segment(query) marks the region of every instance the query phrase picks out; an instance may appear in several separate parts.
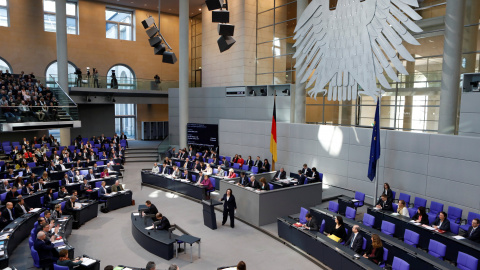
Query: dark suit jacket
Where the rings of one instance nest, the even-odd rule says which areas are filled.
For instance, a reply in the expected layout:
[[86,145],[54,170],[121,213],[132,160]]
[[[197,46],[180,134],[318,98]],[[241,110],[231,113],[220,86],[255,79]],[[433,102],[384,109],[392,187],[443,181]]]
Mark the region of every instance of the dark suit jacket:
[[[376,205],[380,205],[382,208],[382,210],[391,211],[393,211],[393,207],[391,202],[389,201],[388,201],[388,197],[387,200],[387,201],[383,202],[383,200],[381,199],[378,201]],[[428,221],[428,218],[427,219]]]
[[[444,220],[439,228],[440,230],[449,231],[450,231],[450,221],[448,219],[444,219]],[[439,223],[440,225],[440,219],[437,217],[435,221],[431,224],[437,226],[438,226]]]
[[382,195],[386,195],[387,197],[387,201],[388,201],[392,202],[393,200],[393,194],[391,189],[388,189],[385,194],[385,190],[383,190]]
[[279,171],[278,170],[274,177],[275,179],[278,178],[282,179],[286,179],[286,171],[281,172]]
[[[480,243],[480,227],[477,227],[473,233],[472,235],[471,232],[473,228],[471,225],[469,229],[468,228],[467,237],[468,239],[474,241],[478,243]],[[3,214],[2,215],[3,217]]]
[[333,231],[330,233],[342,239],[342,241],[345,241],[346,237],[347,239],[347,234],[345,230],[345,226],[343,225],[341,225],[338,229],[334,227]]
[[6,196],[6,202],[12,202],[13,199],[20,195],[17,190],[16,192],[15,190],[15,192],[14,194],[12,190],[8,192]]
[[225,193],[220,201],[224,201],[224,211],[230,210],[232,211],[237,208],[235,197],[232,194],[230,197],[228,201],[227,200],[227,196]]
[[[8,223],[12,221],[11,219],[10,221],[10,216],[7,208],[5,208],[2,212],[1,216],[5,218],[6,219]],[[14,209],[11,209],[13,221],[16,218]]]
[[73,215],[74,209],[73,204],[70,199],[67,202],[66,200],[65,207],[63,213],[69,215]]
[[67,260],[63,261],[58,261],[56,264],[60,266],[67,266],[69,270],[70,269],[74,269],[74,267],[79,265],[83,262],[82,261],[74,262],[71,260]]
[[306,224],[305,225],[311,229],[308,230],[313,231],[319,231],[319,228],[317,223],[314,217],[312,216],[311,220],[306,222]]
[[311,177],[312,175],[312,171],[311,169],[307,167],[306,169],[304,168],[302,168],[302,174],[306,175],[307,177]]
[[379,248],[376,249],[373,256],[371,256],[373,248],[372,245],[369,245],[367,248],[365,253],[366,253],[369,258],[367,258],[377,264],[382,261],[383,261],[383,251],[384,253],[383,247]]
[[[22,195],[30,195],[27,190],[27,188],[25,185],[22,189]],[[29,188],[30,192],[34,191],[34,190],[33,186],[30,190]]]
[[[426,214],[422,216],[421,221],[420,223],[423,224],[427,225],[429,224],[428,215]],[[418,220],[419,216],[418,211],[412,218],[412,220]]]
[[145,211],[143,212],[146,214],[155,215],[159,212],[158,211],[155,205],[154,204],[150,204],[152,205]]
[[66,192],[65,193],[60,190],[58,193],[58,198],[63,198],[68,195],[68,191]]
[[55,249],[54,245],[51,243],[49,239],[45,239],[44,241],[37,239],[36,239],[34,243],[34,249],[38,252],[39,258],[40,260],[51,259],[52,259],[52,250]]
[[92,178],[90,174],[88,174],[84,177],[88,180],[92,180]]
[[254,163],[253,160],[245,160],[245,161],[244,165],[248,165],[250,169],[252,167]]
[[168,219],[164,216],[163,216],[161,220],[160,220],[158,225],[157,226],[157,230],[168,230],[170,227],[170,223]]
[[9,221],[5,218],[3,217],[4,216],[0,217],[0,230],[2,230],[7,224],[8,226]]
[[312,170],[312,176],[310,177],[313,177],[315,182],[321,181],[320,180],[320,175],[318,171],[314,172]]
[[248,186],[249,187],[251,187],[255,189],[259,189],[260,187],[260,185],[258,181],[257,180],[253,180],[255,181],[249,183]]
[[[16,204],[14,208],[15,210],[15,215],[17,218],[23,216],[24,214],[24,213],[21,207],[20,208],[20,204]],[[24,207],[27,213],[28,213],[28,212],[30,208],[24,203]]]
[[[353,242],[353,246],[350,248],[354,251],[359,254],[362,252],[363,238],[363,236],[359,233],[357,233],[357,235]],[[356,234],[352,233],[349,239],[344,245],[350,247],[352,243],[352,240],[355,235]]]
[[243,186],[244,186],[248,185],[250,181],[248,177],[246,176],[242,178],[241,178],[239,183]]

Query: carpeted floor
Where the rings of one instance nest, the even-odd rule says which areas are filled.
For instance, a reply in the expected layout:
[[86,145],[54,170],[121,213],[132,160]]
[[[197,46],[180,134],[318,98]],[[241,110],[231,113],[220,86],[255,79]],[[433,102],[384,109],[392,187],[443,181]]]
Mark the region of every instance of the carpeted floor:
[[[137,204],[143,204],[147,199],[152,201],[163,214],[172,222],[176,223],[192,235],[201,238],[201,258],[197,257],[197,246],[193,248],[194,262],[190,264],[190,251],[187,247],[187,254],[180,254],[178,258],[168,261],[158,257],[142,249],[132,237],[131,228],[130,213],[137,210],[137,206],[132,206],[116,210],[106,214],[99,212],[98,217],[88,222],[78,230],[74,230],[68,240],[75,249],[75,255],[86,254],[101,259],[101,269],[109,264],[116,265],[120,264],[141,267],[145,267],[146,263],[151,260],[157,263],[157,269],[167,269],[170,264],[175,263],[183,270],[194,269],[215,269],[220,266],[233,265],[241,260],[245,261],[249,269],[320,269],[316,265],[286,246],[263,233],[247,225],[237,221],[234,230],[228,226],[221,226],[221,213],[217,213],[217,222],[220,229],[212,230],[203,225],[202,206],[196,202],[154,189],[140,186],[140,172],[142,168],[149,168],[153,165],[149,163],[126,163],[124,183],[128,189],[134,190],[133,196]],[[20,269],[34,268],[26,239],[19,246],[10,257],[10,264]]]

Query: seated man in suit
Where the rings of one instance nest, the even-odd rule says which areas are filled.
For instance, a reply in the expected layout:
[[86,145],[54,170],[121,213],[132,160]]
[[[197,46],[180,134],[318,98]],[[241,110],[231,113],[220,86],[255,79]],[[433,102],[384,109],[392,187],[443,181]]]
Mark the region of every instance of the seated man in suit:
[[393,208],[391,202],[389,202],[387,196],[383,194],[381,197],[381,199],[377,202],[376,207],[378,209],[380,209],[388,211],[393,211]]
[[305,216],[306,220],[307,220],[306,224],[303,225],[304,228],[311,231],[319,231],[319,228],[314,217],[309,213],[308,212]]
[[3,192],[1,193],[5,192],[8,192],[11,188],[10,184],[9,184],[8,180],[4,180],[0,182],[0,190]]
[[352,233],[349,239],[349,240],[346,241],[344,245],[349,247],[351,249],[358,254],[361,254],[363,250],[362,251],[363,242],[363,238],[361,234],[359,234],[359,227],[358,225],[354,225],[352,228]]
[[111,190],[112,192],[116,192],[124,190],[122,185],[120,185],[118,180],[116,180],[115,184],[111,186]]
[[13,208],[13,203],[11,202],[7,202],[5,209],[2,212],[2,216],[7,220],[7,224],[11,222],[15,219],[15,216]]
[[248,187],[250,187],[256,190],[256,189],[260,189],[260,185],[256,179],[255,180],[255,176],[251,176],[250,179],[250,184],[249,182]]
[[65,186],[62,186],[60,189],[59,193],[58,191],[58,198],[63,198],[67,196],[68,196],[68,191],[67,191]]
[[443,212],[440,212],[438,217],[436,219],[432,224],[435,229],[437,229],[445,231],[450,231],[450,222],[447,218],[447,213]]
[[2,216],[2,212],[0,212],[0,230],[3,230],[3,227],[4,229],[7,224],[8,226],[9,221],[5,218]]
[[466,236],[466,238],[475,242],[480,243],[480,232],[479,228],[480,220],[477,218],[476,218],[472,220],[472,224],[468,230]]
[[21,199],[17,204],[15,207],[15,215],[17,218],[23,216],[23,215],[29,213],[27,212],[31,210],[34,208],[29,208],[25,203],[23,199]]
[[246,176],[245,172],[241,172],[240,175],[240,180],[237,184],[243,187],[247,186],[249,183],[250,182],[248,177]]
[[85,177],[86,180],[95,180],[96,178],[94,174],[94,173],[93,169],[89,169],[89,171],[87,175]]
[[302,172],[302,170],[298,170],[299,180],[298,178],[298,183],[301,185],[303,185],[305,181],[306,177]]
[[156,215],[156,219],[159,221],[156,221],[157,226],[156,229],[159,230],[168,230],[170,227],[171,226],[169,220],[160,213],[157,213]]
[[50,166],[48,166],[47,170],[50,172],[58,170],[57,169],[57,168],[54,163],[54,161],[51,161],[50,164]]
[[14,200],[12,199],[18,198],[18,199],[22,197],[23,196],[19,194],[17,190],[17,187],[15,185],[9,190],[11,191],[7,192],[6,198],[6,202],[11,202]]
[[148,199],[145,203],[148,208],[148,209],[143,212],[144,215],[155,215],[159,212],[158,211],[155,205],[151,203],[150,199],[149,201]]
[[[49,240],[47,237],[44,231],[39,231],[37,235],[37,239],[34,243],[34,248],[38,253],[39,259],[41,264],[49,266],[53,264],[56,260],[55,258],[55,254],[57,254],[55,247],[53,243],[51,242],[55,240],[55,235],[53,235]],[[53,267],[49,268],[53,270]]]
[[46,189],[45,186],[45,182],[43,178],[40,178],[37,183],[35,183],[34,187],[35,191],[41,191]]
[[312,170],[312,174],[311,178],[312,177],[314,182],[318,182],[321,180],[320,177],[319,171],[318,173],[316,167],[313,167]]
[[285,173],[284,168],[282,168],[278,171],[277,172],[274,177],[276,180],[285,179],[286,179],[286,171]]
[[73,215],[74,213],[75,206],[75,202],[77,199],[77,197],[73,195],[72,195],[68,201],[66,202],[65,207],[63,213],[67,215]]
[[55,170],[58,171],[63,171],[67,170],[64,164],[63,165],[63,160],[60,160],[58,165],[57,165]]
[[109,194],[107,191],[105,185],[106,187],[106,182],[104,181],[102,181],[101,186],[99,190],[100,190],[100,196],[102,196],[102,197],[106,195],[110,195]]
[[154,163],[154,165],[151,171],[153,173],[159,173],[160,169],[161,168],[159,168],[157,163]]
[[67,173],[66,174],[65,172],[64,177],[62,180],[62,185],[64,185],[73,184],[73,180],[69,177]]
[[304,175],[307,177],[312,177],[312,170],[309,168],[308,168],[307,164],[303,164],[302,173]]
[[72,183],[74,182],[74,178],[76,174],[75,171],[74,167],[73,167],[67,172],[66,173],[67,175],[70,180],[71,184]]
[[34,193],[34,189],[32,185],[32,183],[28,182],[27,183],[22,189],[22,195],[30,195]]

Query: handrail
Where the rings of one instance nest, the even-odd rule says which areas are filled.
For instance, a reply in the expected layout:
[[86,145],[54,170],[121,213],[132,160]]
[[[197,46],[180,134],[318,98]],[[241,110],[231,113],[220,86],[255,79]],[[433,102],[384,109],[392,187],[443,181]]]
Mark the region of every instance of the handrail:
[[75,106],[78,107],[78,106],[65,91],[60,84],[56,81],[54,77],[50,74],[50,75],[55,83],[56,84],[58,85],[59,89],[61,89],[64,93]]

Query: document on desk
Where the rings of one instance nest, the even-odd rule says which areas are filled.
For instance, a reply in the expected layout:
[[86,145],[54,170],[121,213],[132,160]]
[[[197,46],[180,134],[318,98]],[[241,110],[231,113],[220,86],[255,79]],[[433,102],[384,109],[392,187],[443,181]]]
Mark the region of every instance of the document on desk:
[[59,250],[64,249],[67,247],[64,245],[61,246],[57,247]]
[[152,230],[153,229],[153,225],[148,227],[144,228],[147,230]]
[[8,239],[8,238],[10,234],[4,234],[0,236],[0,240],[4,240]]
[[400,214],[398,213],[393,213],[390,215],[394,216],[398,216]]
[[458,236],[453,236],[453,238],[457,240],[461,240],[465,239],[465,237],[457,235]]
[[432,231],[436,229],[432,227],[427,225],[423,225],[421,226],[428,230],[431,230]]
[[0,251],[0,256],[4,256],[4,251],[2,251],[4,250]]
[[133,213],[134,216],[140,216],[140,213],[136,212],[138,213]]
[[84,256],[82,263],[82,265],[87,266],[91,265],[96,262],[96,260],[89,258],[85,258]]
[[355,202],[359,202],[359,200],[355,199],[350,200],[355,203]]
[[41,210],[43,208],[35,208],[29,211],[31,213],[35,213]]
[[65,222],[68,218],[62,218],[60,219],[56,220],[60,222]]

